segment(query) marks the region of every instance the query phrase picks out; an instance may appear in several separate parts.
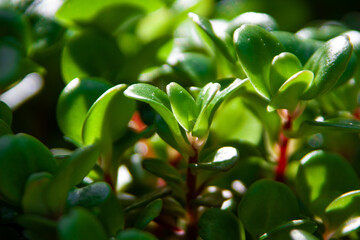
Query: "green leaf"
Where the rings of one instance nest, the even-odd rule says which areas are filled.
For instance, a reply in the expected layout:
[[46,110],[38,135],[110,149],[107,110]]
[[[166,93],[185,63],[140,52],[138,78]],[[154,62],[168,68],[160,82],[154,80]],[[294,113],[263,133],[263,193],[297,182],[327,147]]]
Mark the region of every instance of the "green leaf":
[[153,0],[146,2],[141,1],[143,0],[106,0],[94,2],[92,4],[88,4],[88,1],[84,0],[67,0],[56,13],[56,17],[61,21],[66,23],[70,25],[75,22],[81,24],[89,21],[95,17],[100,11],[106,8],[110,8],[115,7],[118,5],[127,5],[139,7],[149,12],[153,11],[159,8],[164,5],[163,1],[157,0]]
[[124,84],[120,84],[103,93],[89,110],[84,123],[82,135],[84,144],[89,145],[99,142],[101,153],[104,158],[102,167],[106,173],[110,165],[112,150],[112,146],[113,142],[119,139],[126,131],[128,127],[128,124],[135,110],[135,101],[125,97],[123,93],[126,86]]
[[176,183],[183,183],[183,181],[179,172],[172,166],[163,160],[157,159],[147,159],[143,160],[142,165],[145,169],[156,176],[163,178],[166,181],[168,181]]
[[276,94],[276,93],[281,86],[282,85],[292,76],[296,73],[302,70],[302,66],[298,58],[294,55],[288,52],[284,52],[274,57],[271,64],[270,69],[270,90],[272,94]]
[[336,232],[341,232],[342,235],[348,234],[350,231],[354,231],[360,227],[359,223],[357,224],[357,228],[352,227],[350,228],[348,227],[360,218],[360,189],[355,191],[351,191],[343,194],[335,199],[326,207],[325,211],[327,222],[328,229],[335,230],[340,229]]
[[294,229],[295,230],[291,230],[290,234],[291,240],[296,240],[300,239],[305,240],[319,240],[318,238],[306,231]]
[[53,174],[56,170],[56,163],[50,151],[38,140],[26,134],[18,134],[16,135],[7,135],[0,137],[0,192],[3,198],[14,205],[20,205],[22,196],[25,186],[25,184],[28,178],[32,173],[45,171]]
[[201,159],[199,163],[188,164],[190,168],[209,170],[222,171],[226,171],[232,168],[236,163],[239,158],[239,154],[236,148],[232,147],[223,147],[211,153],[203,159]]
[[167,95],[162,91],[156,87],[149,84],[139,83],[138,84],[134,84],[128,87],[124,92],[125,96],[134,99],[147,103],[159,113],[159,114],[164,120],[172,132],[177,143],[181,149],[190,155],[192,155],[193,151],[189,145],[184,139],[180,130],[178,123],[173,114],[170,110],[171,106],[170,107],[170,102]]
[[196,119],[198,115],[198,111],[195,104],[195,101],[191,95],[187,91],[187,90],[182,87],[178,84],[173,82],[168,84],[166,88],[167,92],[170,102],[173,113],[175,117],[178,122],[187,132],[191,132],[192,129],[195,123]]
[[12,115],[12,111],[11,110],[7,104],[1,101],[0,102],[0,119],[4,121],[4,123],[5,123],[9,126],[11,126],[13,117]]
[[81,182],[95,165],[99,157],[99,148],[95,145],[94,145],[78,149],[67,158],[62,161],[59,166],[57,171],[49,183],[48,188],[45,194],[45,200],[50,209],[55,216],[61,214],[64,209],[68,193],[72,187]]
[[329,119],[331,120],[321,121],[315,121],[307,120],[303,121],[298,129],[292,131],[286,132],[285,133],[288,137],[295,138],[297,138],[318,133],[323,133],[335,131],[344,132],[352,132],[356,133],[360,132],[360,121],[349,119]]
[[160,199],[157,199],[147,205],[140,213],[137,217],[137,218],[134,224],[134,227],[139,229],[143,229],[154,219],[159,216],[162,209],[163,203],[164,202]]
[[56,111],[57,118],[58,124],[64,135],[74,141],[80,145],[82,142],[82,128],[88,111],[92,105],[98,98],[102,94],[111,87],[111,85],[103,81],[97,79],[93,79],[89,78],[81,79],[76,78],[69,83],[63,90],[58,100]]
[[314,39],[324,41],[326,41],[339,35],[344,32],[348,30],[348,28],[340,23],[331,21],[323,23],[317,24],[313,26],[306,27],[302,29],[301,29],[297,32],[296,33],[297,36],[303,39]]
[[190,13],[188,14],[192,21],[200,27],[210,38],[214,43],[215,45],[221,52],[231,63],[235,62],[236,58],[234,54],[231,50],[233,46],[226,45],[226,43],[219,38],[219,36],[214,32],[213,27],[209,20],[202,17],[194,13]]
[[220,239],[229,240],[238,240],[245,239],[241,237],[242,235],[242,231],[240,225],[240,221],[232,213],[228,211],[215,208],[211,208],[202,214],[199,221],[199,234],[202,239],[207,240],[216,240]]
[[28,214],[24,214],[17,217],[16,222],[17,223],[21,226],[25,228],[27,233],[30,237],[30,239],[48,239],[50,235],[51,236],[57,236],[56,221],[48,218],[36,215]]
[[234,79],[236,80],[230,79],[223,79],[218,82],[220,85],[220,89],[218,89],[218,85],[209,83],[209,87],[205,86],[204,88],[209,88],[205,91],[201,91],[197,99],[196,103],[199,108],[201,104],[201,110],[198,117],[193,130],[192,135],[198,137],[204,137],[208,132],[213,118],[216,111],[224,100],[246,83],[249,80]]
[[252,24],[257,25],[263,28],[268,31],[273,31],[278,29],[278,25],[274,18],[269,15],[264,13],[250,12],[248,12],[241,14],[230,21],[227,31],[229,33],[232,35],[233,32],[242,25],[245,24]]
[[70,192],[67,200],[67,204],[71,209],[75,206],[80,206],[86,208],[92,212],[100,221],[109,235],[115,235],[119,230],[124,228],[124,216],[121,204],[114,193],[111,188],[107,183],[101,182],[96,182],[86,186],[82,188],[76,189]]
[[349,31],[342,33],[347,36],[348,36],[353,47],[353,50],[357,57],[360,57],[360,33],[359,31],[351,30],[353,31]]
[[262,235],[290,221],[298,218],[300,213],[298,203],[296,197],[292,192],[285,184],[268,180],[259,180],[252,185],[247,191],[240,203],[238,214],[244,225],[254,238],[258,238]]
[[22,208],[25,214],[31,214],[43,216],[51,216],[51,212],[47,205],[44,201],[44,194],[48,189],[48,185],[51,179],[51,174],[44,172],[39,173],[35,173],[30,176],[26,183],[24,193],[22,199]]
[[296,178],[296,188],[298,193],[305,204],[310,210],[314,214],[322,218],[326,221],[325,209],[335,198],[344,193],[359,188],[359,182],[356,174],[350,164],[343,158],[337,155],[319,150],[308,153],[301,161]]
[[97,32],[90,30],[85,30],[87,31],[80,32],[71,37],[64,47],[61,60],[62,72],[65,83],[68,83],[75,78],[98,77],[108,80],[116,84],[119,82],[118,76],[119,66],[123,66],[123,57],[114,39]]
[[116,237],[117,240],[156,240],[158,239],[151,234],[147,232],[138,230],[136,229],[128,229],[124,231],[121,231]]
[[345,70],[349,61],[352,51],[352,46],[347,36],[340,36],[330,40],[327,42],[313,54],[304,67],[304,68],[313,72],[315,76],[314,79],[306,92],[302,96],[301,98],[306,100],[315,98],[331,90],[336,84],[342,74]]
[[268,106],[268,109],[287,109],[291,111],[294,111],[298,105],[300,101],[300,97],[303,93],[307,89],[314,77],[314,74],[310,71],[304,70],[296,73],[292,76],[279,88],[277,93],[273,96]]
[[58,229],[60,240],[74,240],[72,239],[81,240],[106,240],[108,239],[104,230],[100,223],[91,213],[86,210],[82,208],[74,208],[68,215],[64,215],[58,222]]
[[284,48],[276,38],[264,29],[255,25],[244,24],[234,32],[234,42],[236,51],[240,62],[246,74],[249,78],[256,91],[266,99],[270,99],[271,95],[270,90],[269,76],[271,63],[274,57],[282,52],[286,52]]
[[302,65],[305,65],[308,60],[318,48],[325,44],[321,41],[319,41],[311,39],[302,39],[298,37],[294,34],[289,32],[281,31],[274,31],[272,32],[271,32],[282,44],[285,48],[287,52],[289,52],[293,54],[301,61]]
[[171,189],[167,187],[165,188],[159,189],[144,195],[137,199],[136,201],[125,208],[124,209],[125,212],[128,212],[134,209],[139,208],[145,206],[151,202],[159,198],[165,197],[171,194]]
[[13,133],[10,127],[4,120],[0,119],[0,136],[11,134]]
[[280,239],[286,239],[293,230],[298,230],[305,231],[311,233],[315,232],[317,228],[317,224],[314,222],[309,220],[303,219],[299,219],[301,220],[293,220],[270,231],[262,235],[259,239],[262,240],[266,239],[268,240],[275,239],[273,240]]
[[[214,59],[204,54],[195,52],[187,52],[173,51],[169,57],[168,56],[167,63],[170,65],[177,77],[183,80],[188,80],[187,82],[199,87],[203,86],[207,83],[216,80],[216,67],[214,61]],[[163,71],[166,73],[166,71],[162,70]]]

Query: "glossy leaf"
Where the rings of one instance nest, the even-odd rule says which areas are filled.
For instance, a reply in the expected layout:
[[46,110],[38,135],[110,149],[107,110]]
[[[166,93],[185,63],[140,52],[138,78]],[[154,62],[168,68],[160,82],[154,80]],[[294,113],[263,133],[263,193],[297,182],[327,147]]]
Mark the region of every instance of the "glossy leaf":
[[119,232],[116,237],[116,240],[156,240],[158,239],[148,232],[142,231],[135,229],[127,229],[127,230]]
[[288,52],[284,52],[274,57],[271,64],[270,69],[270,89],[272,94],[276,94],[276,93],[281,86],[292,76],[296,73],[302,70],[302,66],[298,58],[294,55]]
[[115,235],[118,231],[124,227],[124,219],[122,207],[119,202],[117,198],[109,185],[103,182],[96,182],[86,186],[82,188],[76,189],[70,192],[67,201],[67,205],[71,208],[78,206],[84,207],[93,212],[100,221],[109,235]]
[[319,41],[311,39],[302,39],[292,33],[283,31],[274,31],[272,32],[271,32],[282,44],[285,48],[287,52],[289,52],[293,54],[301,61],[302,65],[305,65],[308,60],[318,48],[325,44],[321,41]]
[[342,33],[345,35],[349,37],[350,41],[353,46],[353,50],[357,57],[360,57],[360,33],[359,31],[351,30],[353,31],[349,31]]
[[[71,37],[64,47],[61,60],[62,72],[65,82],[68,83],[75,78],[98,77],[108,80],[116,84],[119,82],[118,76],[119,68],[123,63],[122,55],[116,43],[113,39],[95,31],[88,30],[80,32]],[[89,6],[93,4],[85,4]]]
[[288,187],[281,183],[268,180],[259,180],[248,189],[239,206],[239,216],[245,227],[255,239],[266,233],[290,221],[298,218],[300,213],[298,203],[296,197]]
[[239,153],[236,148],[232,147],[223,147],[209,154],[206,158],[202,160],[198,163],[190,164],[189,167],[197,169],[211,170],[220,171],[226,171],[232,168],[236,163],[239,157]]
[[290,239],[293,240],[303,239],[304,240],[319,240],[318,238],[308,232],[307,231],[294,229],[295,230],[291,230],[290,235]]
[[192,154],[192,150],[185,141],[183,137],[178,124],[170,109],[171,108],[170,103],[168,97],[164,92],[157,88],[149,84],[140,83],[138,84],[134,84],[128,87],[124,92],[125,96],[141,101],[148,103],[149,105],[157,111],[164,120],[169,127],[172,132],[177,143],[181,149],[188,153]]
[[11,204],[18,205],[20,204],[26,181],[32,173],[45,171],[53,174],[56,170],[56,163],[50,151],[38,140],[26,134],[19,134],[15,135],[7,135],[0,137],[0,192],[3,198],[10,202]]
[[98,98],[102,94],[111,87],[111,85],[103,81],[97,79],[93,79],[89,78],[81,79],[76,78],[69,83],[64,89],[60,95],[57,105],[56,113],[57,117],[58,124],[64,135],[80,145],[82,142],[82,128],[88,111],[92,105]]
[[219,90],[217,85],[211,85],[207,91],[199,94],[198,98],[204,98],[201,100],[197,100],[196,102],[199,107],[200,103],[202,108],[198,117],[193,130],[193,135],[201,138],[205,136],[208,132],[213,118],[216,111],[224,100],[228,97],[234,92],[247,83],[247,79],[243,80],[239,79],[224,79],[217,82],[221,85]]
[[260,95],[269,100],[271,96],[270,90],[269,75],[271,62],[275,56],[286,50],[276,38],[264,29],[255,25],[244,24],[234,32],[234,42],[236,51],[240,62],[246,74],[249,78],[251,83]]
[[314,75],[311,71],[305,70],[296,73],[292,76],[279,88],[277,93],[273,96],[268,106],[268,109],[282,109],[287,109],[291,111],[294,111],[298,105],[300,101],[300,97],[303,93],[309,86],[314,77]]
[[314,233],[317,228],[317,224],[314,222],[309,220],[303,219],[299,219],[301,220],[293,220],[272,230],[267,233],[263,234],[259,239],[262,240],[266,239],[268,240],[275,239],[273,240],[280,239],[284,239],[290,235],[293,230],[298,230],[305,231],[309,233]]
[[68,215],[64,215],[58,222],[58,229],[60,240],[68,240],[72,239],[83,240],[106,240],[108,239],[104,230],[99,222],[91,213],[86,210],[82,208],[74,208]]
[[346,119],[329,119],[331,120],[321,121],[315,121],[307,120],[303,121],[298,129],[292,131],[286,132],[286,135],[293,138],[297,138],[313,134],[320,133],[330,132],[334,131],[349,132],[353,132],[355,133],[360,132],[360,122],[356,120]]
[[158,199],[148,204],[140,213],[137,217],[137,218],[134,224],[134,227],[139,229],[143,229],[155,218],[159,216],[162,209],[163,203],[164,202],[160,199]]
[[100,96],[90,109],[84,121],[82,136],[83,136],[83,141],[85,145],[90,145],[98,142],[101,149],[101,153],[104,157],[103,168],[106,172],[108,170],[110,163],[112,151],[112,143],[120,138],[125,132],[127,130],[128,124],[135,110],[135,102],[122,94],[126,86],[123,83],[110,89]]
[[202,239],[207,240],[215,240],[219,239],[230,240],[239,240],[244,239],[240,236],[242,236],[240,224],[239,220],[230,212],[225,210],[221,210],[216,208],[211,208],[202,214],[199,221],[199,234]]
[[326,23],[317,24],[313,26],[306,27],[302,29],[301,29],[297,32],[296,33],[297,36],[303,39],[314,39],[324,41],[326,41],[339,35],[344,32],[348,30],[349,29],[345,26],[337,22],[324,22]]
[[[334,200],[327,206],[325,210],[328,228],[332,230],[337,230],[341,225],[343,233],[353,231],[358,228],[347,228],[346,226],[351,224],[352,220],[360,218],[360,211],[358,210],[360,207],[360,190],[355,191],[351,191],[341,195]],[[344,231],[344,229],[348,229],[351,231]],[[360,225],[357,226],[360,227]]]
[[343,158],[337,155],[319,150],[308,153],[301,161],[296,178],[296,185],[297,191],[303,201],[313,214],[326,219],[325,210],[328,204],[332,202],[335,198],[344,193],[359,188],[359,184],[357,176],[350,164]]
[[196,108],[195,101],[191,95],[187,91],[187,90],[182,87],[178,84],[174,82],[167,85],[167,92],[171,106],[173,112],[175,117],[178,122],[187,132],[191,132],[192,129],[195,123],[196,119],[198,115],[198,109]]
[[330,40],[324,45],[316,51],[308,61],[304,67],[304,68],[313,72],[315,76],[314,79],[306,92],[302,95],[301,99],[311,99],[319,96],[331,90],[336,84],[342,74],[345,70],[349,61],[352,51],[352,46],[350,42],[348,37],[344,36],[340,36]]
[[98,146],[90,146],[78,149],[74,152],[67,158],[63,160],[59,166],[57,171],[49,183],[48,189],[45,194],[46,203],[49,207],[53,214],[61,214],[64,209],[68,193],[72,187],[81,182],[95,165],[99,157],[99,150]]
[[180,173],[172,166],[166,162],[162,160],[158,159],[147,159],[143,160],[142,165],[145,169],[156,176],[160,177],[167,181],[170,181],[176,183],[180,183],[184,182],[182,181]]
[[273,31],[278,29],[278,25],[274,18],[269,15],[264,13],[251,12],[248,12],[241,14],[230,21],[227,31],[227,32],[232,33],[243,24],[252,24],[257,25],[263,28],[268,31]]
[[214,43],[215,45],[228,60],[232,63],[236,60],[235,56],[229,48],[233,46],[227,46],[216,34],[213,29],[213,27],[209,20],[206,19],[194,13],[189,13],[189,16],[195,24],[197,24],[210,38]]

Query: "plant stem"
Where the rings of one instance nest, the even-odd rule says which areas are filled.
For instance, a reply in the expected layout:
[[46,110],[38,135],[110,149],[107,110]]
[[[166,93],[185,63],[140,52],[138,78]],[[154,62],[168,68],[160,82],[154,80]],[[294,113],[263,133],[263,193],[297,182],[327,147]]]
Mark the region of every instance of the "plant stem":
[[[196,206],[193,205],[193,200],[197,197],[196,186],[196,177],[197,176],[192,173],[190,168],[188,167],[187,171],[187,175],[186,182],[187,188],[186,203],[187,213],[188,223],[187,221],[186,238],[188,240],[196,240],[198,235],[198,229],[197,222],[198,214]],[[189,157],[189,164],[198,162],[197,161],[198,155],[198,151],[194,148],[195,152],[194,156]]]
[[291,129],[292,125],[292,119],[291,115],[287,112],[285,117],[286,117],[282,125],[279,136],[279,140],[278,144],[280,148],[280,152],[278,160],[278,164],[276,170],[276,180],[282,182],[284,182],[285,178],[285,171],[287,163],[287,152],[289,140],[284,134],[284,131],[289,130]]

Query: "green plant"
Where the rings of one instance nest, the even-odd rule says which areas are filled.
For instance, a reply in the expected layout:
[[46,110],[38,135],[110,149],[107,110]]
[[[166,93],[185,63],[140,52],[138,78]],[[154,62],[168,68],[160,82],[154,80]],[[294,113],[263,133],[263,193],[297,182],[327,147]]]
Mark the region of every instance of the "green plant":
[[[359,145],[360,119],[358,97],[360,90],[360,33],[338,22],[317,23],[294,32],[279,31],[281,24],[266,13],[245,12],[227,19],[206,19],[213,12],[222,15],[211,0],[187,1],[183,0],[171,1],[153,0],[148,2],[119,0],[99,1],[67,0],[58,9],[55,16],[44,15],[35,1],[1,3],[0,15],[0,64],[0,92],[10,91],[29,73],[37,72],[47,80],[47,75],[61,77],[66,85],[57,96],[56,119],[65,140],[59,148],[51,148],[31,135],[17,132],[12,128],[13,110],[0,100],[0,239],[68,240],[73,239],[195,239],[262,239],[356,239],[360,236],[359,211]],[[46,62],[55,52],[60,69]]]

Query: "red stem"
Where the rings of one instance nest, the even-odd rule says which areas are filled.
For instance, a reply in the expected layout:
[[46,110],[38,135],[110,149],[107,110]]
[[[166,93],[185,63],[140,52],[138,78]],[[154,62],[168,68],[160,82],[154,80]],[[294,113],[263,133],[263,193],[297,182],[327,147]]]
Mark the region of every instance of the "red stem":
[[292,125],[292,119],[291,115],[287,113],[286,119],[283,124],[279,136],[279,142],[278,142],[280,149],[280,154],[278,160],[278,164],[276,170],[276,180],[282,182],[286,181],[285,180],[285,171],[287,164],[287,151],[289,140],[284,134],[284,131],[289,130],[291,129]]
[[[188,193],[187,191],[186,199],[187,215],[188,220],[186,232],[186,239],[189,240],[196,240],[198,236],[198,229],[197,222],[198,214],[196,206],[193,205],[193,200],[197,197],[196,188],[196,177],[197,176],[192,173],[190,168],[188,166],[187,173],[187,177],[186,181]],[[195,148],[195,155],[189,158],[189,164],[198,162],[197,161],[198,155],[197,156],[197,151]]]

